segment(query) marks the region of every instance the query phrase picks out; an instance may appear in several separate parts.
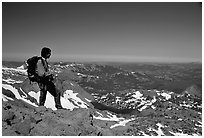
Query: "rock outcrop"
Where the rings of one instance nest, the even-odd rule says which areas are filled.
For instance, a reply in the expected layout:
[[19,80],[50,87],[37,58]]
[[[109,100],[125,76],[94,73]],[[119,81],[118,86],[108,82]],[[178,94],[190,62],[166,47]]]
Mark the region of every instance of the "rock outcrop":
[[2,109],[2,135],[5,136],[12,136],[10,135],[17,136],[80,136],[78,135],[84,136],[91,135],[95,136],[100,135],[112,135],[112,131],[108,128],[104,128],[99,125],[101,124],[96,122],[98,121],[93,121],[92,113],[91,110],[85,109],[74,109],[73,111],[65,110],[60,110],[54,111],[51,109],[45,107],[29,108],[24,105],[24,107],[20,107],[15,103],[3,102]]

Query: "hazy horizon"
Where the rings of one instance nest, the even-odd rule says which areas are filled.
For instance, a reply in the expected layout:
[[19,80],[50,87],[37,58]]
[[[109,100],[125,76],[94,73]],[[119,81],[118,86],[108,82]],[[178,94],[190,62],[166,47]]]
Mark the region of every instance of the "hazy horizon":
[[41,48],[45,46],[52,48],[52,55],[49,61],[80,62],[166,62],[202,62],[202,3],[196,2],[178,2],[164,3],[158,2],[152,3],[148,2],[144,3],[140,2],[103,2],[85,3],[81,2],[77,3],[71,2],[38,2],[34,3],[28,2],[2,2],[2,61],[24,61],[28,58],[34,55],[40,55]]
[[[83,65],[83,63],[87,64],[91,63],[89,64],[195,64],[193,63],[198,64],[202,64],[202,61],[112,61],[108,60],[108,61],[103,60],[99,61],[100,60],[92,60],[94,61],[88,60],[90,61],[84,60],[85,61],[81,60],[63,60],[65,61],[61,60],[50,60],[49,58],[49,63],[61,63],[59,62],[64,63],[80,63],[78,64],[82,63]],[[11,62],[22,63],[26,62],[27,59],[19,60],[11,60],[5,59],[7,60],[2,60],[2,62]]]

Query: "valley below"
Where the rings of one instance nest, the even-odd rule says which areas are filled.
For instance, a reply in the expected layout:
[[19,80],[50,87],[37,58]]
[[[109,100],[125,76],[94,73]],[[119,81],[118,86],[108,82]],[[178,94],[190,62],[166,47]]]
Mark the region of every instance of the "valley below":
[[104,136],[202,136],[202,65],[199,63],[138,63],[85,63],[55,62],[51,63],[50,67],[52,72],[56,77],[55,84],[61,93],[61,98],[62,106],[67,110],[55,110],[53,97],[48,92],[46,100],[45,107],[38,107],[39,91],[39,86],[35,83],[30,83],[28,79],[25,65],[21,62],[10,62],[2,61],[2,135],[5,136],[62,136],[77,136],[81,135]]

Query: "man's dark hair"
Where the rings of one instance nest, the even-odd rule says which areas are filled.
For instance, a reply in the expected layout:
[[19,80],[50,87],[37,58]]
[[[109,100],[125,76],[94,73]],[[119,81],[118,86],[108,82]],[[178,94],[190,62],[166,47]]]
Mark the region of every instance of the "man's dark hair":
[[51,54],[51,49],[46,47],[43,47],[41,51],[41,55],[44,59],[50,52]]

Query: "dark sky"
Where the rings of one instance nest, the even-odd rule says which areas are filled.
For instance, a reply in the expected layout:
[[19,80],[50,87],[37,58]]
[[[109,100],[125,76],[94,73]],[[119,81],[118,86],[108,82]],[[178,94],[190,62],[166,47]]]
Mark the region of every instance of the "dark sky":
[[57,61],[61,60],[66,61],[128,61],[132,62],[137,61],[146,61],[171,62],[202,61],[202,7],[201,3],[157,3],[140,3],[136,2],[130,3],[102,3],[98,2],[92,3],[59,3],[43,2],[35,3],[10,2],[8,3],[2,3],[2,60],[25,60],[31,56],[36,55],[40,55],[40,51],[43,46],[49,46],[52,50],[52,55],[50,60]]

